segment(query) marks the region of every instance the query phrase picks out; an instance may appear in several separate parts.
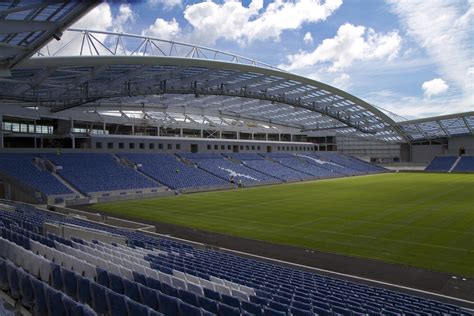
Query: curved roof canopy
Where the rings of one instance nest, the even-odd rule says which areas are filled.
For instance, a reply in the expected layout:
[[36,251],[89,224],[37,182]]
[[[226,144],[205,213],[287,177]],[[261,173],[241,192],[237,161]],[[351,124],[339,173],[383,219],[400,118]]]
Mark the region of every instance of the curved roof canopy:
[[4,103],[45,109],[57,116],[73,117],[80,120],[82,115],[94,113],[103,118],[109,115],[126,119],[132,118],[153,121],[158,124],[183,127],[195,125],[220,125],[225,130],[226,125],[265,128],[273,128],[277,132],[307,133],[311,131],[331,130],[341,133],[395,142],[402,141],[404,136],[395,122],[381,111],[362,100],[341,90],[317,81],[293,74],[247,58],[203,47],[142,36],[80,30],[69,30],[70,34],[63,36],[62,45],[50,45],[37,53],[38,57],[32,58],[13,70],[11,78],[0,81],[0,97]]
[[47,1],[17,0],[15,1],[0,1],[0,70],[6,74],[8,70],[37,52],[37,50],[53,38],[59,39],[66,28],[96,5],[99,1],[75,1],[61,0]]
[[418,120],[395,122],[386,111],[381,110],[356,97],[336,88],[317,81],[290,73],[248,58],[200,46],[136,35],[107,32],[71,29],[66,31],[60,42],[52,42],[37,52],[36,56],[15,67],[10,78],[0,78],[0,104],[11,109],[25,108],[37,111],[39,116],[91,121],[100,121],[126,124],[131,122],[179,128],[214,129],[257,132],[305,134],[318,131],[355,136],[392,142],[413,141],[463,134],[473,134],[474,116],[472,112]]

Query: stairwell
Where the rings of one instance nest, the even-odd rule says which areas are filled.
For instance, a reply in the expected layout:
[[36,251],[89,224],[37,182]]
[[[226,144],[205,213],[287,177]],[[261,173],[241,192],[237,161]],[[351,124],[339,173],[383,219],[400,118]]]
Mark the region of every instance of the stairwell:
[[138,173],[159,186],[163,187],[165,189],[170,189],[166,185],[160,182],[146,173],[139,169],[139,166],[134,162],[128,159],[129,158],[120,157],[115,154],[113,154],[114,158],[118,161],[117,162],[124,166],[128,168],[132,168],[133,169]]
[[60,182],[65,186],[72,192],[77,196],[80,198],[85,198],[88,196],[87,195],[83,193],[71,184],[59,174],[57,172],[57,166],[55,165],[50,161],[46,159],[42,158],[36,158],[36,163],[40,166],[44,167],[44,171],[45,170],[49,172]]
[[451,173],[455,168],[458,164],[462,157],[463,156],[459,156],[451,167],[448,171],[448,173]]

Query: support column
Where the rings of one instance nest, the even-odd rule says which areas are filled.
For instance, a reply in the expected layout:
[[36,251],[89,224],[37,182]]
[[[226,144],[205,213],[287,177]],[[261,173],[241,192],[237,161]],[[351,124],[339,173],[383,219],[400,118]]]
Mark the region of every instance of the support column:
[[265,133],[265,140],[268,141],[268,133]]
[[180,137],[183,137],[183,128],[180,128]]
[[290,134],[290,141],[293,142],[293,134]]
[[160,136],[160,127],[158,124],[156,128],[157,128],[156,134],[158,135],[156,136]]
[[281,135],[282,134],[278,133],[278,141],[281,141]]
[[252,132],[251,135],[251,139],[254,140],[255,140],[254,136],[254,132]]
[[104,136],[106,132],[106,123],[107,122],[103,121],[103,132]]
[[219,139],[222,139],[222,130],[219,130]]
[[204,132],[202,128],[200,131],[200,137],[203,138],[204,138]]
[[3,149],[4,147],[4,142],[3,125],[3,115],[0,115],[0,149]]
[[237,138],[239,141],[240,137],[240,133],[241,132],[237,131]]

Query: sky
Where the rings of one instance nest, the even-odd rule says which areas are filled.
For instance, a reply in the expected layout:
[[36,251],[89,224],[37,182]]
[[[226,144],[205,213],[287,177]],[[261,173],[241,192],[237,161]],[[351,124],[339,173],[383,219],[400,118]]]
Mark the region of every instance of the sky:
[[222,1],[144,0],[140,1],[115,1],[102,3],[76,23],[74,27],[130,33],[181,41],[227,51],[273,65],[285,70],[329,84],[355,95],[374,105],[409,119],[469,111],[474,111],[474,0],[282,0]]

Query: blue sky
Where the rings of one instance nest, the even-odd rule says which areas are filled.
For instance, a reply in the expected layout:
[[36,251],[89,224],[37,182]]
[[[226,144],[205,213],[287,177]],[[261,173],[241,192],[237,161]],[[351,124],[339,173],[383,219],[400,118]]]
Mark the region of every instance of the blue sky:
[[146,0],[142,1],[105,2],[74,25],[95,30],[104,30],[125,32],[183,41],[228,51],[274,65],[292,72],[330,84],[347,91],[375,105],[407,118],[421,117],[468,111],[474,111],[474,0],[398,0],[276,0],[268,1],[259,0],[238,2],[226,1],[207,2],[176,0]]

